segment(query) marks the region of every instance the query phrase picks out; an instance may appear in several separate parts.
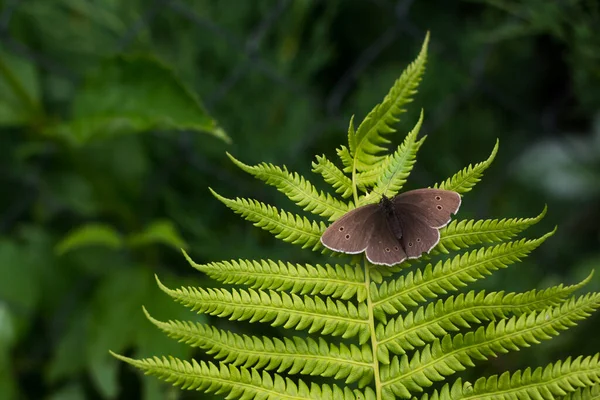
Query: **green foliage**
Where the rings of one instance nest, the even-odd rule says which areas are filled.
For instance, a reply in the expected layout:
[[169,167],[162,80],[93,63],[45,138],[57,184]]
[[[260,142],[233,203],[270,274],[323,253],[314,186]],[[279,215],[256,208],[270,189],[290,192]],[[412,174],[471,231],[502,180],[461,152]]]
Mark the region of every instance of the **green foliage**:
[[206,112],[197,97],[183,86],[168,67],[156,59],[146,56],[121,56],[107,61],[94,73],[89,76],[80,91],[75,95],[72,110],[72,117],[70,121],[49,127],[45,130],[45,134],[54,135],[79,144],[113,135],[120,135],[157,129],[171,129],[204,131],[229,142],[229,137]]
[[[172,356],[135,359],[113,353],[116,357],[175,386],[239,399],[377,399],[411,398],[425,392],[423,399],[486,398],[549,398],[567,395],[580,396],[595,391],[600,381],[600,356],[570,358],[538,369],[479,378],[473,383],[457,380],[433,391],[433,383],[447,381],[449,377],[499,355],[534,345],[557,336],[600,307],[600,293],[572,294],[591,280],[591,274],[578,284],[570,286],[556,285],[540,291],[487,293],[478,289],[452,294],[522,260],[555,233],[555,229],[535,239],[514,237],[541,220],[546,212],[546,207],[538,217],[483,220],[457,220],[440,231],[442,239],[432,254],[390,268],[370,264],[360,256],[343,265],[300,264],[276,260],[235,260],[197,264],[185,253],[190,265],[222,283],[245,286],[209,288],[188,286],[172,289],[157,280],[162,291],[191,310],[216,317],[270,325],[273,333],[249,336],[205,324],[179,320],[161,321],[145,313],[149,320],[170,337],[213,355],[217,362],[180,359]],[[424,139],[416,139],[423,116],[395,152],[382,155],[394,122],[415,93],[425,66],[428,35],[418,57],[394,84],[382,103],[373,109],[355,131],[351,121],[348,145],[337,149],[344,168],[339,169],[322,155],[312,167],[345,199],[352,193],[355,202],[346,204],[318,190],[302,176],[266,162],[252,167],[230,157],[238,167],[277,189],[304,210],[333,220],[356,205],[377,201],[380,194],[393,195],[404,186]],[[228,208],[283,241],[320,252],[319,238],[326,226],[323,221],[317,222],[253,199],[228,199],[212,191]],[[498,142],[486,161],[468,166],[437,186],[466,194],[474,188],[498,152]]]

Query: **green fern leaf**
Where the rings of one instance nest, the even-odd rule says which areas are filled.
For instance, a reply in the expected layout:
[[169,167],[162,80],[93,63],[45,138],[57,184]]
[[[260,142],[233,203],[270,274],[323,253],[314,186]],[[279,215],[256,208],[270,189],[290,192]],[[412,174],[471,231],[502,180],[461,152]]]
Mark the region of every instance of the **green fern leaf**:
[[198,323],[174,321],[165,322],[159,321],[150,316],[144,308],[147,318],[170,337],[194,347],[203,349],[208,354],[213,354],[215,359],[238,367],[253,368],[263,368],[268,371],[285,372],[289,374],[302,374],[316,376],[331,377],[344,380],[346,384],[358,381],[360,387],[366,386],[373,379],[372,360],[372,353],[370,347],[365,345],[360,348],[353,345],[349,347],[342,343],[338,346],[329,343],[322,338],[315,341],[309,337],[305,339],[297,337],[279,339],[275,338],[240,335]]
[[343,171],[338,168],[334,163],[330,161],[324,156],[317,156],[317,162],[312,162],[313,172],[321,174],[324,180],[334,188],[335,192],[339,194],[344,198],[348,198],[352,196],[353,192],[352,183],[351,179],[346,176]]
[[592,278],[591,273],[586,279],[578,284],[569,286],[560,285],[540,291],[534,290],[522,293],[515,293],[493,292],[486,295],[484,291],[478,292],[471,291],[466,294],[462,293],[427,305],[405,315],[397,317],[384,325],[380,323],[377,327],[377,334],[379,357],[381,363],[389,359],[388,351],[398,354],[402,354],[433,341],[438,337],[445,335],[452,331],[457,331],[463,328],[471,328],[471,324],[479,324],[483,321],[489,321],[499,318],[505,318],[511,314],[519,315],[559,305],[572,293],[587,283]]
[[243,284],[255,289],[268,289],[280,291],[286,290],[292,293],[315,295],[325,295],[346,300],[356,297],[358,301],[364,301],[366,297],[366,289],[364,285],[364,272],[359,265],[352,266],[308,265],[285,263],[281,261],[263,260],[257,261],[235,260],[209,263],[200,265],[196,263],[183,251],[184,255],[192,267],[205,273],[213,279],[228,284]]
[[360,344],[366,343],[370,335],[367,321],[368,315],[366,304],[362,303],[357,306],[350,302],[335,301],[327,297],[325,301],[319,297],[301,296],[280,292],[249,289],[248,290],[226,289],[221,288],[213,289],[196,288],[192,287],[176,289],[169,289],[157,279],[159,287],[176,301],[197,312],[222,317],[227,317],[231,320],[255,322],[270,322],[272,326],[282,326],[287,329],[306,330],[310,333],[316,333],[347,338],[358,336]]
[[337,154],[341,161],[344,167],[342,172],[348,173],[352,173],[353,158],[348,148],[347,147],[342,145],[341,147],[336,150]]
[[[600,400],[600,383],[596,383],[595,386],[582,388],[576,390],[563,398],[563,400]],[[600,365],[598,363],[591,367],[595,370],[600,369]],[[578,377],[579,380],[583,381],[584,380]],[[595,357],[599,357],[597,353]],[[585,377],[590,378],[589,375]],[[569,373],[571,370],[569,367]]]
[[190,362],[173,357],[156,357],[137,360],[122,356],[112,352],[113,356],[142,370],[147,374],[156,376],[163,380],[183,389],[202,391],[209,393],[222,394],[231,399],[297,400],[307,399],[311,400],[326,399],[355,400],[376,400],[373,391],[369,388],[365,391],[353,390],[336,386],[311,384],[310,387],[301,380],[296,383],[288,378],[284,378],[277,374],[271,375],[264,370],[261,375],[256,369],[238,368],[230,364],[215,364],[208,362],[194,360]]
[[536,344],[542,340],[546,340],[571,326],[575,325],[575,321],[583,319],[600,306],[600,293],[583,296],[578,299],[573,299],[559,307],[551,307],[539,313],[533,313],[501,320],[497,323],[493,322],[486,327],[481,327],[473,332],[453,336],[445,335],[441,340],[437,339],[430,345],[426,345],[422,351],[416,351],[411,360],[407,356],[393,357],[391,363],[382,367],[381,372],[383,391],[388,396],[396,395],[402,398],[411,398],[407,393],[418,392],[449,375],[475,365],[473,360],[486,360],[499,354]]
[[321,248],[320,238],[326,227],[324,223],[311,222],[307,218],[292,214],[288,212],[276,210],[277,208],[252,199],[229,199],[220,195],[209,188],[213,195],[236,213],[241,215],[246,219],[254,223],[254,225],[270,232],[283,241],[299,245],[306,249],[310,247],[314,250]]
[[425,69],[425,65],[427,57],[427,49],[429,38],[428,33],[418,56],[405,70],[392,87],[381,104],[376,105],[359,126],[355,134],[349,134],[349,152],[352,157],[352,163],[353,169],[359,172],[366,171],[381,162],[384,157],[378,154],[387,149],[383,145],[390,143],[383,135],[391,133],[396,131],[390,125],[398,121],[398,115],[405,111],[402,107],[411,101],[415,93]]
[[499,376],[495,375],[487,378],[480,378],[473,384],[458,379],[452,386],[446,384],[439,393],[436,389],[431,395],[425,395],[420,398],[424,400],[435,400],[450,399],[454,400],[471,399],[491,400],[534,399],[550,399],[561,398],[565,400],[590,400],[600,398],[600,368],[599,355],[584,357],[580,356],[571,361],[571,357],[547,366],[545,368],[539,367],[532,371],[530,367],[512,374],[506,372]]
[[440,230],[441,239],[437,246],[432,250],[431,254],[447,253],[480,244],[506,241],[516,236],[524,230],[537,223],[545,216],[547,209],[545,206],[543,210],[538,216],[531,218],[520,218],[484,220],[455,220],[445,227]]
[[384,159],[381,166],[382,173],[378,177],[378,182],[374,189],[376,193],[390,197],[394,196],[404,186],[416,160],[417,153],[426,138],[425,136],[420,140],[416,140],[423,121],[423,111],[421,111],[420,117],[417,123],[411,132],[406,137],[404,141],[395,152]]
[[498,151],[499,142],[497,141],[488,159],[473,166],[470,165],[457,173],[450,178],[440,184],[433,185],[436,188],[451,190],[460,193],[464,193],[468,192],[480,181],[484,171],[491,165]]
[[250,166],[243,163],[227,153],[228,157],[241,169],[270,185],[275,187],[281,192],[306,211],[334,220],[347,212],[352,206],[335,199],[331,195],[320,192],[308,181],[297,173],[292,173],[288,172],[286,167],[281,168],[265,162],[255,166]]
[[371,289],[373,298],[374,314],[380,321],[386,321],[386,314],[395,314],[401,311],[406,311],[407,307],[416,306],[427,299],[456,290],[480,279],[497,269],[504,268],[526,256],[555,232],[553,231],[535,240],[523,240],[505,243],[492,247],[483,248],[459,255],[450,260],[438,262],[435,267],[428,263],[423,272],[419,269],[393,281],[385,282],[378,286],[373,283]]

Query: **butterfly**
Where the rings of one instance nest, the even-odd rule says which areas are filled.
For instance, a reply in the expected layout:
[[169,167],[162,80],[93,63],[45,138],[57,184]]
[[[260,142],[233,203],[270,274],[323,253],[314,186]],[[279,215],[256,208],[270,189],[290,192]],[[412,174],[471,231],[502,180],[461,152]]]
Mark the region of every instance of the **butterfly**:
[[391,266],[402,262],[407,259],[413,259],[431,251],[438,243],[440,239],[439,229],[447,225],[451,219],[451,214],[456,214],[461,204],[461,196],[453,191],[438,189],[418,189],[401,193],[391,198],[383,196],[379,203],[362,206],[348,212],[330,225],[321,236],[321,244],[334,251],[351,254],[364,253],[371,263]]

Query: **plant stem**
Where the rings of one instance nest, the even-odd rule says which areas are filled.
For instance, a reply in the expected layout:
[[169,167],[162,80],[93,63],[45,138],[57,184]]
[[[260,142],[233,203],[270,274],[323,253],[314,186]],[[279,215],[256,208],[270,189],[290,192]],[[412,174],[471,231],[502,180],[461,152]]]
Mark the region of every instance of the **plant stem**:
[[378,347],[379,344],[376,337],[375,324],[375,319],[373,311],[373,305],[370,290],[370,266],[365,257],[364,261],[365,281],[365,285],[367,293],[366,297],[369,315],[369,326],[371,338],[372,358],[373,356],[372,365],[375,385],[376,399],[381,400],[382,398],[382,391],[381,380],[379,370],[379,362],[377,357]]

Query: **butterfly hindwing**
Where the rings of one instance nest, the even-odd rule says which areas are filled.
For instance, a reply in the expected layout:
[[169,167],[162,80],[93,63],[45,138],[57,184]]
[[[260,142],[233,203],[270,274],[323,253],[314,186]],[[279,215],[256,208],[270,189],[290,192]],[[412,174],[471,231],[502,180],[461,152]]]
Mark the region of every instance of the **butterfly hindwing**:
[[348,212],[328,227],[321,237],[321,241],[324,246],[332,250],[345,253],[354,254],[362,252],[367,248],[368,242],[375,227],[374,219],[378,213],[378,204],[372,204],[357,208]]
[[366,257],[371,263],[378,264],[389,265],[389,266],[397,264],[405,260],[407,256],[400,242],[393,234],[386,221],[385,216],[382,212],[378,212],[373,220],[375,227],[373,233],[370,237],[366,251]]
[[421,215],[403,208],[398,214],[403,232],[401,240],[402,245],[409,259],[419,258],[423,253],[427,253],[436,246],[440,239],[440,235],[439,230],[430,226]]

